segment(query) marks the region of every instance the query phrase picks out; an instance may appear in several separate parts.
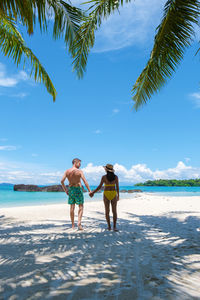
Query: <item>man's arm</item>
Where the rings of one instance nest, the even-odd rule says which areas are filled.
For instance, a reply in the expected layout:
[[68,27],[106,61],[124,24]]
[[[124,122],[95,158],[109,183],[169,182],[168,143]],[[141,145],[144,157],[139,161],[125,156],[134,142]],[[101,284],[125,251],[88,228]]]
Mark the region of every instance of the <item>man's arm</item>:
[[83,181],[85,185],[88,190],[89,194],[91,191],[89,185],[82,171],[81,172],[81,178]]
[[99,189],[100,190],[103,185],[103,178],[102,176],[101,181],[98,187],[93,191],[92,190],[92,194],[96,193]]
[[67,178],[67,172],[65,172],[63,176],[61,182],[61,186],[62,184],[63,189],[68,196],[68,191],[64,183],[66,178]]
[[118,201],[119,199],[119,183],[117,175],[116,178],[116,186],[118,197]]

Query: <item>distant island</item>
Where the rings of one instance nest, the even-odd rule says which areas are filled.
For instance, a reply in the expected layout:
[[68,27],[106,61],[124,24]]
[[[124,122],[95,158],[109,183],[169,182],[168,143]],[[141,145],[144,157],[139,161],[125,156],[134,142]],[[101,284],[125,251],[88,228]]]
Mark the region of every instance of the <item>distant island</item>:
[[174,179],[170,180],[158,179],[160,180],[149,180],[143,183],[138,183],[134,185],[137,186],[168,186],[173,187],[171,186],[178,187],[200,187],[200,179],[196,179],[182,180],[178,180]]
[[6,187],[10,187],[14,186],[14,184],[8,183],[0,183],[0,186]]

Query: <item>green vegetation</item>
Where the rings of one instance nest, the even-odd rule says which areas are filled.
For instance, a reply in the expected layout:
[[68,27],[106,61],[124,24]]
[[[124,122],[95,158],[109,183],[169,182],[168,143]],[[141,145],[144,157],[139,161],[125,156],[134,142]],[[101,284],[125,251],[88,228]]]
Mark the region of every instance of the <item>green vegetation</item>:
[[[26,44],[18,29],[19,24],[25,27],[29,35],[33,34],[36,20],[39,24],[41,32],[47,31],[50,17],[53,25],[53,36],[55,39],[63,37],[67,48],[73,59],[73,68],[77,73],[78,77],[82,77],[86,69],[87,61],[89,53],[95,42],[95,32],[100,27],[103,20],[107,18],[115,11],[119,11],[120,6],[132,0],[92,0],[82,3],[87,5],[85,11],[73,6],[70,1],[58,0],[0,0],[0,51],[6,56],[12,58],[17,67],[23,58],[24,62],[29,62],[32,68],[30,74],[33,74],[35,81],[42,82],[55,101],[56,95],[56,91],[48,74],[38,59]],[[183,58],[186,48],[190,46],[193,40],[195,33],[194,26],[199,26],[200,8],[200,0],[166,0],[163,13],[163,17],[160,24],[157,28],[154,40],[154,44],[148,61],[144,69],[133,86],[132,91],[134,106],[136,110],[148,101],[154,93],[159,91],[166,82],[172,76],[180,62]]]
[[49,28],[49,20],[51,17],[51,23],[53,26],[53,37],[56,39],[63,37],[67,48],[71,48],[83,17],[83,12],[78,8],[72,6],[70,1],[67,3],[61,0],[15,0],[0,0],[0,51],[6,56],[12,59],[17,66],[22,62],[24,63],[29,63],[31,67],[30,75],[33,75],[35,81],[40,82],[42,81],[48,92],[52,95],[54,102],[56,97],[56,91],[48,74],[37,57],[34,54],[26,44],[18,28],[19,24],[25,27],[29,35],[33,35],[36,22],[36,20],[39,24],[41,32],[46,32]]
[[182,187],[180,186],[187,187],[192,187],[190,186],[196,187],[200,186],[200,179],[196,179],[182,180],[178,180],[174,179],[170,180],[158,179],[160,180],[152,180],[154,181],[149,180],[143,183],[138,183],[134,185],[137,186],[175,186]]
[[[132,91],[134,106],[136,110],[148,101],[154,93],[159,91],[163,85],[167,82],[167,79],[171,78],[180,62],[183,58],[186,48],[190,46],[193,40],[195,33],[194,27],[199,26],[200,8],[200,0],[167,0],[165,5],[161,22],[156,31],[153,48],[151,52],[149,60],[144,69],[133,86]],[[105,19],[126,2],[130,2],[130,0],[92,0],[87,2],[91,4],[90,8],[87,10],[88,14],[81,25],[74,44],[71,50],[72,56],[74,57],[73,66],[79,77],[82,77],[86,68],[88,55],[95,42],[95,32],[101,25],[103,19]]]

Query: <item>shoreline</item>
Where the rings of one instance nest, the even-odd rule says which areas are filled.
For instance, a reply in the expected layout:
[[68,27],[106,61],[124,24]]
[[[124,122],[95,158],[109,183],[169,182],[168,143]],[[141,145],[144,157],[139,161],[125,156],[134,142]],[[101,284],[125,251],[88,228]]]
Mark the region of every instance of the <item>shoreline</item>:
[[[200,197],[198,196],[186,196],[180,197],[182,196],[167,195],[151,192],[143,192],[141,193],[137,193],[129,195],[131,197],[125,198],[121,197],[117,204],[120,204],[122,200],[123,201],[131,201],[133,202],[134,200],[138,201],[142,200],[147,197],[145,200],[150,201],[156,201],[160,200],[169,201],[171,200],[179,202],[182,201],[189,201],[194,200],[200,203]],[[13,206],[5,207],[0,207],[1,212],[2,211],[6,210],[21,209],[28,209],[35,208],[33,209],[47,208],[48,206],[55,207],[64,206],[71,207],[68,203],[68,199],[65,200],[66,203],[61,202],[59,203],[44,203],[40,204],[36,203],[36,204],[31,203],[26,205]],[[84,201],[84,205],[93,205],[95,206],[96,204],[103,203],[103,198],[94,200],[90,198],[89,197],[89,201],[87,200]],[[149,196],[150,199],[148,199]],[[78,207],[78,205],[75,206]]]
[[[36,200],[32,199],[27,201],[27,203],[22,202],[21,204],[19,199],[12,203],[12,202],[8,204],[4,203],[2,207],[0,201],[0,210],[7,209],[17,208],[34,207],[48,206],[48,205],[52,206],[53,205],[69,205],[68,203],[68,199],[67,197],[62,199],[63,198],[54,199],[53,197],[48,200],[48,198]],[[200,199],[200,196],[194,195],[190,195],[190,194],[182,196],[177,196],[173,194],[171,195],[168,193],[151,192],[146,192],[124,193],[120,194],[120,199],[119,201],[131,199],[135,199],[148,196],[157,198],[158,197],[163,199],[166,198],[177,200],[181,198],[186,199],[192,199],[190,200]],[[95,202],[93,203],[103,202],[103,193],[99,193],[96,195],[96,199],[92,199],[88,196],[88,192],[87,195],[83,198],[85,198],[84,204],[91,203]],[[50,193],[51,196],[53,196],[53,193]],[[38,204],[37,201],[42,201]],[[23,192],[17,192],[20,193],[25,193]],[[50,201],[55,201],[53,202]]]

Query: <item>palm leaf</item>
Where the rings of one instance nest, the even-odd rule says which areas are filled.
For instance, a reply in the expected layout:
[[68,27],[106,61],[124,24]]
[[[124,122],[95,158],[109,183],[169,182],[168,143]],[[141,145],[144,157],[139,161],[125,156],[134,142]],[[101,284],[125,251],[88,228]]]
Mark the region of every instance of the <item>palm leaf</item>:
[[200,13],[200,6],[198,0],[168,0],[165,5],[163,18],[157,29],[157,33],[155,37],[153,49],[151,53],[150,58],[146,66],[138,78],[132,89],[134,103],[134,108],[137,110],[140,106],[146,103],[154,93],[160,90],[162,86],[166,83],[167,79],[171,77],[183,57],[185,50],[191,43],[194,33],[194,24],[197,24]]
[[[0,10],[1,14],[5,14],[3,15],[13,19],[16,21],[21,20],[22,24],[26,26],[28,30],[28,33],[31,34],[33,33],[33,28],[35,24],[36,14],[35,15],[36,1],[34,0],[33,1],[27,0],[1,0],[0,5]],[[44,0],[41,0],[39,8],[39,17],[41,14],[40,7],[42,6],[44,10]]]
[[56,97],[56,91],[46,71],[38,59],[33,53],[26,45],[22,37],[18,31],[15,24],[13,20],[6,18],[1,15],[0,24],[0,48],[4,55],[12,58],[18,67],[23,57],[25,58],[24,62],[28,60],[30,61],[32,69],[31,70],[30,75],[34,74],[34,80],[40,82],[42,81],[46,87],[47,91],[52,95],[54,102]]
[[50,1],[48,0],[49,6],[54,9],[53,10],[54,14],[54,18],[53,35],[55,39],[59,38],[61,35],[64,36],[65,44],[71,48],[75,39],[77,33],[80,27],[80,24],[84,15],[82,10],[71,5],[70,5],[64,1],[60,0],[61,1]]
[[82,20],[83,14],[82,10],[71,5],[65,1],[61,0],[0,0],[0,13],[4,13],[4,15],[9,17],[15,19],[16,22],[21,21],[23,25],[27,27],[29,34],[32,34],[37,19],[40,26],[41,31],[46,30],[49,19],[49,11],[52,11],[51,21],[53,22],[53,33],[54,39],[64,35],[65,40],[66,44],[72,45],[76,32],[79,28],[79,24],[80,24]]
[[53,23],[53,35],[55,39],[59,38],[60,36],[64,36],[64,39],[67,46],[71,47],[75,38],[77,32],[79,28],[83,15],[82,10],[71,5],[62,0],[0,0],[0,48],[5,55],[12,57],[15,63],[19,64],[23,55],[27,59],[30,59],[32,67],[31,74],[34,73],[34,77],[36,81],[43,81],[47,89],[52,95],[55,101],[56,92],[48,75],[37,58],[27,46],[16,28],[15,23],[20,21],[24,25],[26,26],[29,34],[33,33],[36,20],[38,20],[41,31],[46,30],[47,28],[50,10],[52,13],[51,19]]
[[73,71],[76,71],[79,78],[82,77],[86,69],[87,59],[90,51],[94,44],[95,40],[95,32],[100,26],[103,18],[107,18],[110,14],[116,10],[118,10],[120,5],[123,5],[124,2],[130,2],[130,0],[92,0],[83,4],[91,4],[88,10],[88,16],[83,18],[83,22],[78,32],[75,40],[70,49],[69,49],[74,59],[73,62]]

